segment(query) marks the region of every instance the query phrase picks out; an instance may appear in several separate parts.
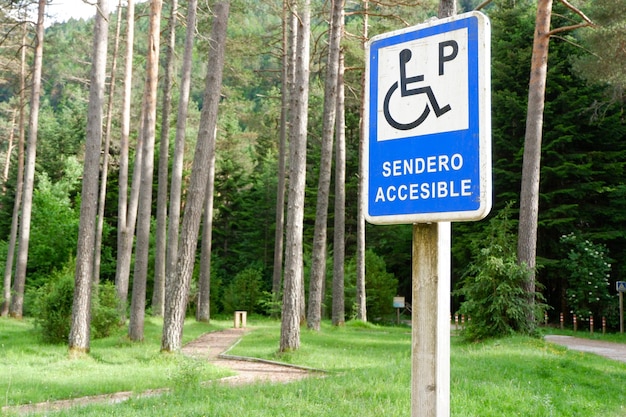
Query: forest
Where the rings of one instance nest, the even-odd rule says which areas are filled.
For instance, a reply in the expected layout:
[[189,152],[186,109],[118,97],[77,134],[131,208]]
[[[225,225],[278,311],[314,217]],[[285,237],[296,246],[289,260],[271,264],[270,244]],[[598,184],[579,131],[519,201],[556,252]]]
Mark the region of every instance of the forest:
[[[284,123],[284,60],[290,47],[285,28],[290,1],[231,0],[224,46],[223,71],[215,98],[208,91],[217,60],[212,43],[220,2],[198,2],[197,16],[189,31],[189,13],[195,0],[166,2],[156,15],[154,1],[134,4],[134,38],[129,38],[128,3],[111,1],[111,9],[101,20],[108,22],[103,102],[111,101],[100,123],[111,143],[95,153],[100,165],[96,175],[106,175],[98,270],[90,274],[90,281],[119,286],[121,224],[127,215],[119,196],[131,193],[129,182],[141,153],[150,163],[148,203],[139,202],[135,248],[129,268],[129,289],[123,298],[122,316],[133,320],[130,293],[136,291],[139,269],[144,265],[145,285],[137,294],[146,314],[165,315],[163,272],[174,274],[163,258],[166,239],[161,216],[172,221],[171,200],[160,198],[161,188],[175,182],[176,148],[182,139],[179,217],[199,194],[193,191],[194,151],[214,100],[218,109],[214,146],[212,190],[202,188],[203,230],[193,239],[188,288],[183,288],[186,314],[204,318],[241,309],[267,315],[278,313],[276,274],[281,277],[282,261],[276,267],[277,237],[290,239],[281,222],[288,223],[290,203],[285,188],[296,181],[285,174],[286,152],[281,136]],[[537,282],[551,322],[558,322],[561,312],[571,321],[571,315],[606,317],[613,330],[619,324],[615,282],[626,280],[626,124],[625,103],[626,21],[624,0],[579,1],[575,4],[595,25],[553,34],[550,41],[543,127],[537,237]],[[44,24],[38,121],[32,125],[32,79],[37,47],[36,2],[0,0],[0,162],[0,270],[4,271],[3,314],[8,314],[9,299],[15,291],[12,277],[19,273],[21,254],[8,251],[16,233],[16,206],[28,165],[23,163],[35,129],[36,153],[22,310],[17,316],[35,315],[41,289],[64,276],[74,277],[80,265],[81,204],[98,198],[98,193],[83,195],[86,159],[95,155],[89,146],[90,109],[98,18]],[[359,310],[359,264],[364,264],[367,321],[394,320],[393,296],[411,297],[411,225],[374,226],[359,221],[359,170],[365,42],[372,36],[423,22],[437,16],[438,2],[432,0],[348,1],[343,6],[341,45],[344,113],[336,112],[345,130],[345,162],[327,161],[326,81],[331,71],[333,5],[338,2],[310,1],[310,52],[305,56],[309,73],[306,129],[302,226],[302,277],[308,300],[312,273],[322,274],[322,316],[334,319],[336,257],[344,254],[342,288],[345,319],[364,318]],[[485,247],[496,245],[493,228],[504,227],[516,240],[520,201],[531,57],[537,5],[529,0],[498,0],[482,4],[475,0],[463,0],[458,3],[458,14],[479,8],[491,21],[491,66],[493,209],[485,220],[452,224],[452,315],[460,308],[466,276],[475,273]],[[553,2],[552,27],[574,26],[578,19],[567,2]],[[319,197],[325,170],[333,174],[327,179],[328,207],[320,218]],[[129,121],[124,122],[124,72],[130,64]],[[149,137],[149,114],[154,114],[153,155],[138,146]],[[323,258],[316,256],[316,223],[323,222]],[[191,62],[188,94],[183,91],[186,54]],[[154,109],[147,109],[148,83],[156,85]],[[365,233],[364,257],[358,257],[359,228]],[[337,180],[339,164],[345,165],[344,180]],[[191,49],[185,49],[189,32],[195,37]],[[154,33],[161,35],[154,56]],[[123,144],[124,128],[128,131],[127,145]],[[130,49],[131,61],[123,58]]]

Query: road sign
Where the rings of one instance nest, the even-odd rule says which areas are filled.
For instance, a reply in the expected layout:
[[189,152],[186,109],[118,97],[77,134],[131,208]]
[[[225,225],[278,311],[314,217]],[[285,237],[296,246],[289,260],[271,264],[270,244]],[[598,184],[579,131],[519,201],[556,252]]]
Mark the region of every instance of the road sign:
[[617,281],[616,284],[616,290],[619,292],[626,292],[626,281]]
[[491,207],[490,33],[489,20],[480,12],[472,12],[373,37],[367,46],[366,58],[365,131],[367,136],[364,157],[365,191],[363,195],[367,221],[376,224],[393,224],[447,221],[479,220],[487,215]]

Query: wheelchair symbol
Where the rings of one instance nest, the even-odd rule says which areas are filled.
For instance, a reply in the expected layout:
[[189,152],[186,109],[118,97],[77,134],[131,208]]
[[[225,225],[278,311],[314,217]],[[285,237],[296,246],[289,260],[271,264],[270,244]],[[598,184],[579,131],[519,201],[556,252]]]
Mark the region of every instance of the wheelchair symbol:
[[[387,92],[384,99],[383,108],[385,118],[389,125],[399,130],[410,130],[415,128],[422,124],[427,118],[431,111],[431,106],[437,118],[451,110],[450,104],[440,107],[430,86],[415,88],[409,88],[409,84],[412,84],[424,81],[424,75],[420,75],[407,77],[406,70],[407,63],[411,60],[412,54],[411,49],[404,49],[399,53],[400,69],[400,82],[396,81]],[[392,96],[400,88],[400,96],[405,97],[422,94],[426,94],[428,98],[428,102],[419,117],[410,123],[401,123],[395,120],[391,115],[389,107]],[[446,56],[444,60],[450,60],[456,58],[456,50],[454,50],[454,56]],[[440,65],[440,76],[443,72],[441,63]],[[440,51],[440,62],[442,57]]]

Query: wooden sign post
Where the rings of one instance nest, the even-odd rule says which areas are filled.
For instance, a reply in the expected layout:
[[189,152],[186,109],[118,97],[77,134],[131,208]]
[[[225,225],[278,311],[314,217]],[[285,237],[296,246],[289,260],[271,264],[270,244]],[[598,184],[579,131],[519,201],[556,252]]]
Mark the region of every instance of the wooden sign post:
[[450,246],[451,222],[481,220],[491,210],[491,109],[490,86],[490,26],[488,18],[479,12],[470,12],[379,35],[371,39],[366,45],[366,65],[364,130],[367,137],[363,159],[364,191],[362,195],[366,221],[375,224],[413,224],[412,300],[412,417],[448,417],[450,413]]
[[451,224],[447,222],[425,224],[417,224],[413,225],[412,304],[412,396],[411,401],[412,417],[450,416],[450,325],[449,321],[450,303],[450,262]]

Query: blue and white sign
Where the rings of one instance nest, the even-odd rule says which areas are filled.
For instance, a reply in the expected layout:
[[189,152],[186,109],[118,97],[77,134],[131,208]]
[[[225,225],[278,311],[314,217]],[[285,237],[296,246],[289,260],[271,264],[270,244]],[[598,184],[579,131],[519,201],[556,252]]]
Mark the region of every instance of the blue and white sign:
[[626,281],[617,281],[616,284],[616,290],[619,292],[626,292]]
[[365,133],[366,137],[364,160],[366,220],[375,224],[395,224],[446,221],[479,220],[487,215],[491,207],[490,27],[489,20],[480,12],[472,12],[373,37],[367,46],[366,55]]

